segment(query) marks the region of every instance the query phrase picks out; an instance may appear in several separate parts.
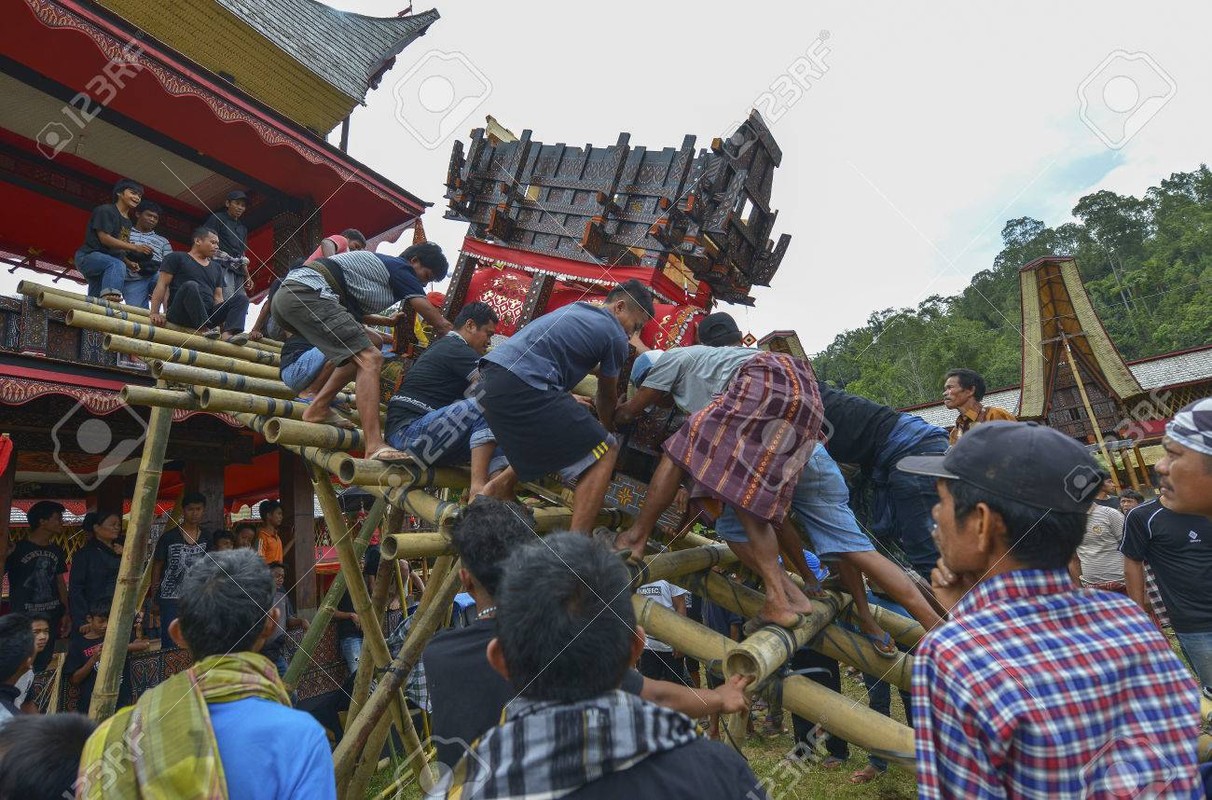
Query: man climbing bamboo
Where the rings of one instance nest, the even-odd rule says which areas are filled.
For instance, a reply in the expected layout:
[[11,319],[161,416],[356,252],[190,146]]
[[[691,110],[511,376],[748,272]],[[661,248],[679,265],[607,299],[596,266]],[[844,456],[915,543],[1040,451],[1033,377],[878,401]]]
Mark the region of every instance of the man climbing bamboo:
[[[615,415],[621,425],[667,393],[691,417],[663,446],[664,454],[652,479],[646,501],[633,527],[619,536],[616,542],[642,557],[646,542],[662,512],[672,503],[685,472],[696,481],[692,496],[713,498],[726,504],[736,514],[741,530],[727,542],[738,558],[763,578],[766,601],[757,618],[764,622],[792,628],[813,608],[809,599],[789,578],[778,562],[779,546],[775,528],[781,524],[789,509],[794,489],[820,431],[823,414],[812,366],[802,359],[735,346],[714,347],[703,344],[671,350],[655,361],[637,394]],[[785,556],[800,574],[811,576],[798,542]],[[714,314],[703,320],[709,331],[718,326],[735,331],[735,324],[728,315]],[[717,343],[740,343],[739,332]]]

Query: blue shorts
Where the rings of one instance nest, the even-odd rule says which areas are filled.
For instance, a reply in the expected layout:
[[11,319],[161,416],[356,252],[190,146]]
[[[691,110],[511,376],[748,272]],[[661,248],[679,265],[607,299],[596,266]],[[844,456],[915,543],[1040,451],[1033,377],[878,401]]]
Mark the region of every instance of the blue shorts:
[[[849,491],[841,472],[822,444],[818,442],[807,462],[795,488],[791,504],[791,513],[795,514],[811,541],[811,549],[823,559],[835,559],[844,553],[872,551],[876,548],[861,529],[848,503]],[[730,542],[747,542],[748,538],[733,508],[727,508],[716,523],[716,533],[724,540]]]
[[281,370],[281,380],[290,388],[297,393],[307,388],[317,377],[325,364],[326,359],[321,350],[313,346],[291,364]]

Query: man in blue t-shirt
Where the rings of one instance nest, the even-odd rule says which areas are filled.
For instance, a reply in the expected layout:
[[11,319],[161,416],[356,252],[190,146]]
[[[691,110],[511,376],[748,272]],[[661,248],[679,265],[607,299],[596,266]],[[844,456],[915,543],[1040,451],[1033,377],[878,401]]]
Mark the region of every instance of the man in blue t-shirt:
[[430,241],[408,247],[398,258],[362,250],[346,252],[300,264],[289,271],[271,302],[273,320],[320,350],[326,361],[336,365],[325,384],[318,390],[302,417],[303,421],[319,423],[331,422],[329,404],[350,380],[355,380],[355,393],[367,458],[388,462],[408,461],[409,456],[385,443],[380,416],[380,373],[384,357],[362,326],[367,317],[375,318],[398,301],[408,303],[441,337],[453,327],[427,299],[424,284],[445,279],[449,264],[440,247]]
[[[570,530],[589,533],[600,508],[619,452],[611,433],[618,392],[618,377],[629,355],[628,337],[638,333],[653,315],[652,294],[646,286],[634,279],[615,287],[599,305],[579,301],[543,316],[528,325],[481,360],[481,401],[486,421],[511,465],[487,483],[482,494],[512,500],[514,485],[558,470],[565,479],[577,479]],[[597,365],[596,419],[587,400],[577,400],[570,392]]]

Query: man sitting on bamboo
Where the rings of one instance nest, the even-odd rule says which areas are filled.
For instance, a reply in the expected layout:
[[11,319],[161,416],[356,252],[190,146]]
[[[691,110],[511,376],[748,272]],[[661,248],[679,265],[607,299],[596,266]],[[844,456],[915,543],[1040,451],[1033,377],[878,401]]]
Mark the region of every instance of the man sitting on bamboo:
[[[651,481],[644,506],[633,527],[616,540],[640,557],[661,513],[673,502],[685,471],[696,481],[692,496],[710,497],[734,510],[744,532],[727,542],[738,558],[762,577],[767,601],[758,614],[759,621],[791,628],[802,622],[800,614],[812,611],[811,601],[789,578],[778,562],[779,546],[775,531],[787,514],[795,486],[819,436],[823,415],[815,377],[809,362],[786,355],[763,352],[738,346],[718,347],[697,345],[670,350],[655,361],[636,396],[618,410],[617,421],[625,424],[667,392],[690,417],[663,446],[664,454]],[[724,328],[737,346],[741,336],[730,316],[713,313],[702,324]],[[784,554],[801,574],[811,575],[798,542]]]
[[495,443],[476,398],[472,396],[479,379],[478,359],[486,353],[498,321],[497,315],[485,302],[473,302],[463,307],[453,321],[454,330],[433,342],[407,372],[399,388],[388,404],[385,438],[391,446],[407,453],[424,466],[471,464],[470,496],[474,497],[482,491],[488,479]]
[[411,246],[398,257],[363,251],[353,251],[311,261],[289,271],[272,302],[273,317],[282,327],[299,335],[318,348],[336,367],[303,415],[303,421],[322,423],[330,418],[329,404],[350,379],[355,379],[355,393],[367,458],[388,462],[408,460],[408,456],[385,443],[379,411],[382,353],[371,341],[362,325],[364,317],[378,315],[398,301],[408,302],[439,336],[451,331],[451,325],[425,296],[425,283],[446,277],[448,262],[438,245],[429,242]]
[[[634,279],[614,288],[600,303],[575,302],[536,319],[480,360],[483,414],[510,465],[486,484],[483,494],[511,500],[517,480],[530,481],[552,472],[577,481],[569,529],[588,534],[601,508],[619,452],[612,434],[618,376],[629,355],[628,337],[640,331],[653,314],[652,295],[646,286]],[[598,366],[596,402],[578,401],[570,391]]]
[[[81,759],[81,778],[76,797],[92,800],[115,797],[268,798],[326,800],[337,798],[330,750],[323,727],[307,713],[293,709],[273,663],[259,653],[278,621],[279,611],[274,608],[274,585],[268,565],[253,551],[241,549],[213,554],[189,570],[185,577],[179,617],[170,624],[171,637],[194,656],[195,664],[142,694],[135,705],[123,709],[99,726],[88,741]],[[112,770],[112,763],[128,767]]]
[[243,331],[249,302],[246,294],[225,295],[221,268],[213,258],[219,246],[218,235],[210,228],[200,227],[194,231],[190,251],[170,253],[163,258],[150,306],[150,317],[153,325],[163,325],[167,322],[201,332],[208,338],[221,338],[237,345],[247,343],[248,337]]

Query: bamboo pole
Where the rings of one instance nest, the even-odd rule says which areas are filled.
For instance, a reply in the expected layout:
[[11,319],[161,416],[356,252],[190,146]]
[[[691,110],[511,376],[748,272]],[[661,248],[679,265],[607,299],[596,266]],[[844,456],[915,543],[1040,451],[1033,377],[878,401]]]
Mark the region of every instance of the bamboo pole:
[[[66,312],[77,311],[99,315],[122,321],[150,325],[150,310],[123,304],[115,304],[95,298],[78,295],[56,294],[44,289],[32,295],[39,307]],[[281,345],[263,340],[250,340],[245,346],[255,350],[275,356],[280,355]],[[159,330],[166,330],[190,336],[199,336],[196,331],[169,323],[163,326],[157,326]],[[89,302],[95,299],[99,302]]]
[[200,405],[197,397],[191,391],[148,387],[128,384],[119,393],[119,399],[130,406],[143,405],[171,409],[198,410]]
[[432,467],[426,468],[415,462],[405,462],[396,466],[369,459],[354,459],[349,472],[339,476],[343,482],[364,486],[379,486],[386,489],[404,487],[420,487],[465,488],[470,484],[469,469],[460,467]]
[[[390,574],[392,566],[391,562],[381,558],[376,573],[374,590],[371,595],[371,614],[378,620],[384,620],[389,590],[392,583]],[[357,673],[348,711],[348,718],[356,717],[359,711],[364,704],[369,692],[371,681],[374,675],[374,670],[360,668]]]
[[159,379],[175,383],[193,386],[207,386],[289,400],[298,394],[280,381],[252,377],[231,372],[216,370],[159,360],[155,360],[150,365],[152,375]]
[[[323,599],[311,623],[290,663],[283,680],[289,691],[293,691],[312,657],[314,650],[332,619],[334,613],[346,589],[345,576],[343,572],[338,572]],[[354,542],[355,554],[360,560],[369,544],[374,529],[378,527],[387,506],[383,498],[378,498],[371,507],[361,524],[357,537]]]
[[[884,630],[888,631],[897,643],[911,648],[915,646],[925,634],[925,628],[917,621],[875,604],[868,605],[875,620]],[[853,599],[846,593],[831,591],[826,593],[840,605],[840,614],[841,618],[857,627],[859,622]]]
[[359,430],[345,429],[332,425],[307,422],[299,420],[274,417],[266,421],[264,434],[267,441],[271,444],[308,446],[330,450],[360,450],[364,448],[363,438]]
[[[373,616],[370,598],[361,575],[361,569],[336,496],[327,474],[313,466],[311,469],[316,496],[333,539],[352,604],[362,623],[364,653],[370,655],[359,663],[359,672],[368,668],[372,671],[386,668],[392,661],[380,620]],[[406,746],[412,751],[420,751],[420,741],[407,710],[398,703],[398,693],[389,705]],[[426,767],[424,752],[416,756],[420,762],[419,769],[423,771]]]
[[666,551],[646,557],[644,567],[632,571],[632,584],[634,588],[660,580],[666,580],[686,574],[710,569],[715,566],[733,564],[738,560],[726,544],[713,543],[708,545],[673,551]]
[[[785,708],[853,744],[910,769],[915,768],[913,733],[908,727],[805,678],[794,676],[783,680],[783,702]],[[631,598],[638,622],[650,635],[672,644],[681,651],[705,663],[717,662],[735,644],[732,640],[695,622],[661,605],[652,599],[636,595]]]
[[136,601],[155,512],[155,504],[163,469],[164,456],[171,426],[172,409],[156,407],[152,409],[144,439],[140,467],[134,491],[125,544],[121,558],[115,593],[111,606],[110,621],[105,637],[89,712],[91,718],[97,721],[105,720],[115,712],[119,686],[136,609]]
[[271,417],[285,417],[296,420],[301,420],[303,413],[310,407],[306,404],[210,387],[201,387],[197,391],[202,409],[211,411],[242,412]]
[[[422,651],[436,630],[460,587],[458,571],[451,566],[439,582],[432,583],[432,590],[424,593],[429,600],[428,605],[423,601],[415,615],[408,635],[401,650],[369,697],[361,712],[350,724],[333,754],[337,782],[340,786],[356,766],[359,757],[377,760],[383,741],[378,726],[393,698],[419,660]],[[423,755],[413,750],[408,753],[419,781],[428,779],[422,769]]]
[[739,674],[752,677],[755,684],[760,683],[776,671],[794,655],[796,651],[805,646],[832,621],[836,613],[836,608],[813,602],[814,608],[804,623],[791,630],[773,625],[765,625],[731,649],[725,661],[725,675]]
[[381,557],[386,560],[428,558],[454,554],[454,548],[448,537],[441,533],[430,533],[417,532],[385,535],[381,539]]
[[280,372],[278,367],[255,363],[242,359],[202,352],[187,348],[177,347],[125,336],[106,333],[103,338],[103,345],[106,350],[137,356],[147,361],[158,360],[197,366],[215,370],[226,371],[269,380],[279,379]]
[[80,310],[68,310],[65,315],[65,323],[72,327],[86,328],[98,332],[146,340],[165,345],[192,349],[201,352],[277,367],[280,356],[264,350],[257,350],[218,339],[209,339],[199,333],[186,333],[152,325],[147,321],[139,322],[120,319]]
[[1066,358],[1078,389],[1081,400],[1100,451],[1107,465],[1108,471],[1117,493],[1123,489],[1116,470],[1114,462],[1111,458],[1102,434],[1098,419],[1093,410],[1069,343],[1069,335],[1062,332],[1061,339]]

